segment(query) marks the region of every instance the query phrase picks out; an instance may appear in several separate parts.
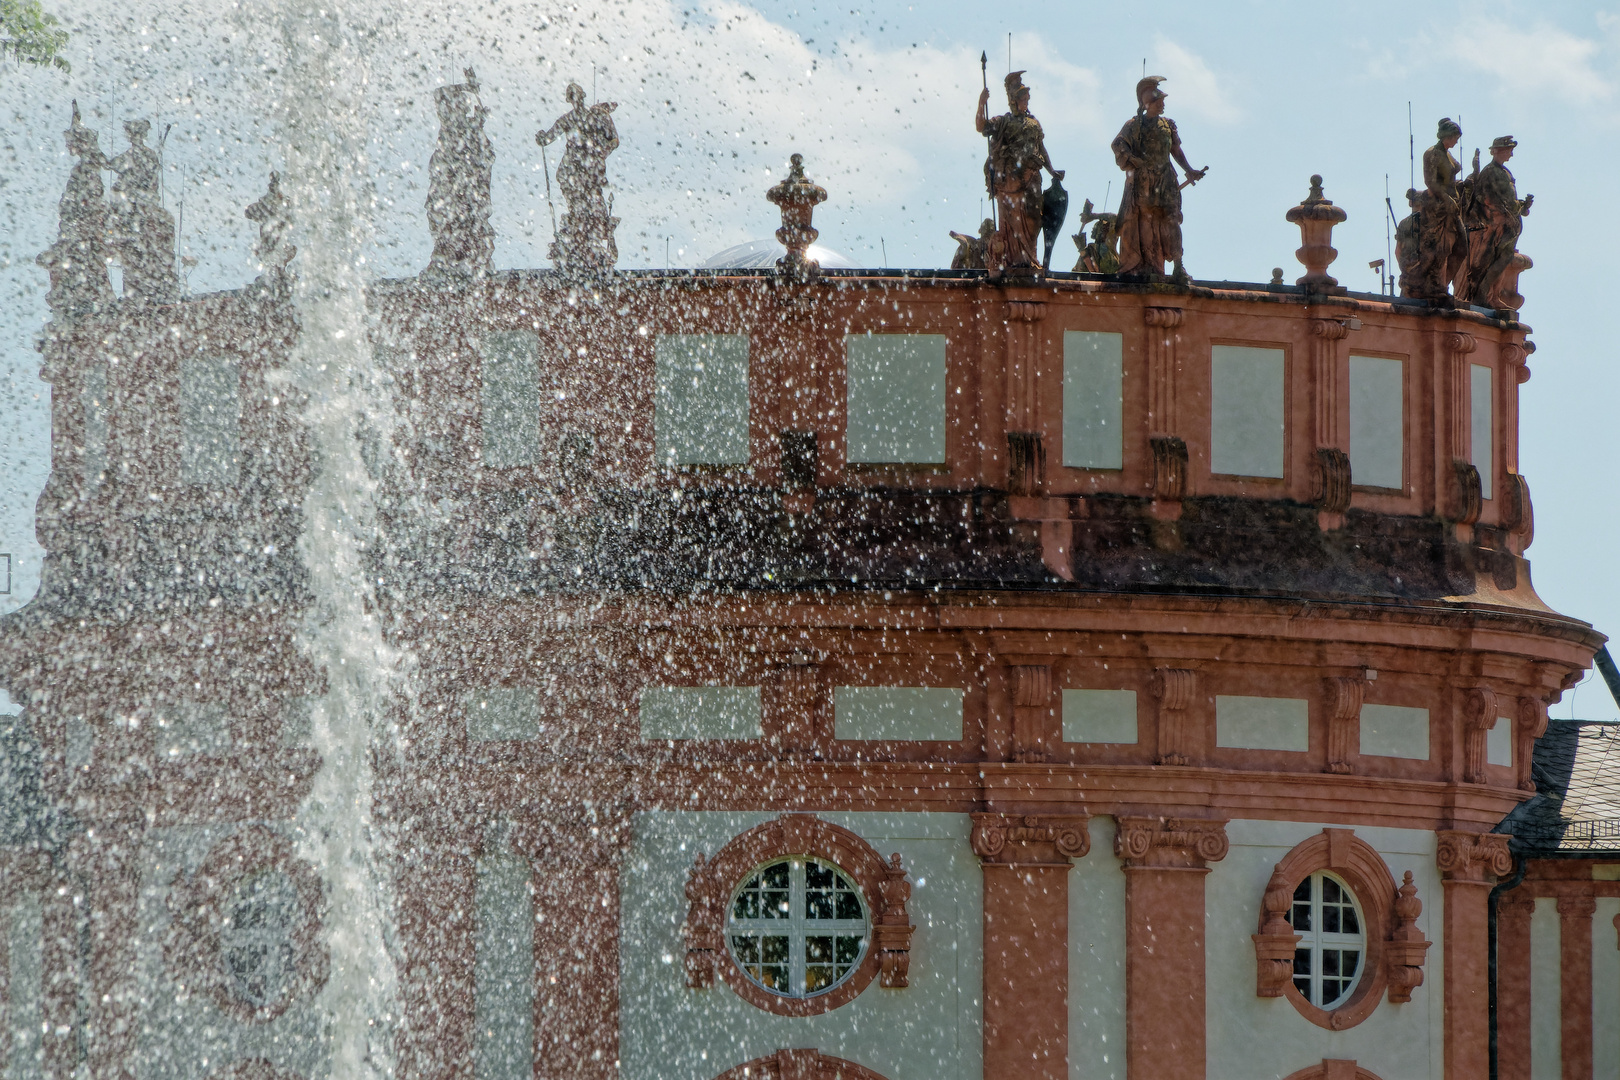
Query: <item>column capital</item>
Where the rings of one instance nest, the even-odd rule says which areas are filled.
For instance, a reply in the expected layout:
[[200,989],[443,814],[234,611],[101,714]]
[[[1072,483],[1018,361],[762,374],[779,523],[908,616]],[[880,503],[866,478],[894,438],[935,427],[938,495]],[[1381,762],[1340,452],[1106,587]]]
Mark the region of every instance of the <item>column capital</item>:
[[1561,918],[1571,919],[1576,918],[1583,918],[1590,919],[1596,912],[1596,898],[1590,895],[1562,895],[1557,898],[1556,907]]
[[1062,859],[1083,857],[1090,850],[1089,814],[1051,815],[1023,815],[999,813],[975,813],[970,841],[973,852],[985,863],[1007,864],[1054,863]]
[[1514,891],[1499,898],[1497,907],[1499,919],[1528,921],[1534,914],[1536,899],[1533,895],[1519,894]]
[[1436,860],[1444,882],[1489,883],[1490,879],[1510,873],[1513,868],[1513,858],[1509,848],[1509,834],[1477,833],[1458,830],[1437,830],[1438,846]]
[[1118,817],[1114,849],[1116,855],[1124,860],[1127,867],[1183,867],[1200,868],[1224,858],[1229,851],[1229,841],[1225,831],[1226,820],[1161,817],[1123,817]]

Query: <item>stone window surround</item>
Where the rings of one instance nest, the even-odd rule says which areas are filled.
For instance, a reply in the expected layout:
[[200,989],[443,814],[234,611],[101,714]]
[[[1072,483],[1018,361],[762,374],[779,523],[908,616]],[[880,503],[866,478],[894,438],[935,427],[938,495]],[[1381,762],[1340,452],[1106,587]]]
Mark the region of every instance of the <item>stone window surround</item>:
[[[878,975],[883,988],[908,987],[910,939],[915,929],[905,908],[912,888],[897,852],[886,863],[876,849],[853,832],[809,814],[788,813],[737,835],[709,859],[700,852],[689,874],[685,892],[690,906],[681,930],[686,941],[685,968],[687,986],[695,990],[711,987],[717,975],[739,998],[767,1012],[787,1016],[810,1016],[828,1012],[856,998]],[[832,863],[860,888],[871,921],[872,939],[858,968],[843,982],[816,997],[785,998],[758,985],[741,970],[724,941],[727,908],[737,887],[761,866],[795,854]]]
[[[1275,867],[1260,904],[1258,932],[1253,935],[1257,964],[1257,997],[1286,997],[1306,1020],[1329,1030],[1343,1030],[1361,1023],[1376,1009],[1386,990],[1391,1004],[1410,1001],[1412,990],[1423,983],[1422,967],[1429,944],[1414,924],[1423,909],[1410,870],[1399,888],[1379,852],[1349,830],[1329,828],[1293,847]],[[1293,984],[1292,967],[1295,948],[1301,938],[1285,920],[1298,884],[1317,871],[1330,871],[1348,885],[1362,910],[1366,945],[1359,981],[1347,1002],[1329,1011],[1311,1004]]]

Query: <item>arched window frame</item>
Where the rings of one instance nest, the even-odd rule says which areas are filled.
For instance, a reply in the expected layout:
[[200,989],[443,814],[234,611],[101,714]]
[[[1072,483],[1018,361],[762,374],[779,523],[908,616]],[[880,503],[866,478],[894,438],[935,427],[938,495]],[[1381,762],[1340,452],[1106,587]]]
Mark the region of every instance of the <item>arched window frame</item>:
[[[1258,932],[1253,936],[1257,961],[1257,996],[1286,997],[1307,1020],[1328,1030],[1342,1030],[1359,1024],[1375,1010],[1387,989],[1390,1003],[1409,1002],[1412,990],[1423,983],[1422,966],[1429,944],[1414,924],[1422,909],[1411,872],[1406,872],[1404,883],[1398,888],[1388,867],[1376,850],[1346,829],[1327,829],[1296,846],[1277,864],[1261,900]],[[1317,871],[1329,871],[1351,890],[1362,911],[1365,948],[1359,979],[1348,1000],[1329,1011],[1310,1003],[1293,984],[1293,954],[1302,936],[1294,932],[1287,919],[1298,884]]]
[[[910,940],[914,929],[906,909],[912,887],[896,853],[886,863],[878,852],[855,833],[808,814],[787,814],[736,836],[710,859],[700,854],[689,873],[686,892],[690,907],[682,929],[687,945],[685,969],[688,988],[711,987],[717,975],[737,996],[761,1009],[781,1016],[808,1016],[830,1011],[856,998],[879,974],[884,988],[902,988],[908,985]],[[726,918],[732,897],[745,879],[770,862],[793,856],[819,859],[839,868],[860,890],[870,919],[872,936],[858,969],[842,983],[812,997],[784,997],[759,986],[739,967],[725,941]]]

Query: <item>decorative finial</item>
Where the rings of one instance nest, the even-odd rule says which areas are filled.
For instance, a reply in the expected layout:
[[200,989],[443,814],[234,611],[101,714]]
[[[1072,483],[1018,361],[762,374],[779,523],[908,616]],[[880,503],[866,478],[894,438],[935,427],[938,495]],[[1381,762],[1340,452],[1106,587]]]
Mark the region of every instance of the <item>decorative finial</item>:
[[820,274],[819,264],[808,258],[806,251],[820,234],[812,225],[814,207],[828,198],[826,190],[806,177],[803,167],[803,154],[793,153],[790,159],[789,175],[767,191],[767,199],[779,207],[783,224],[776,232],[776,237],[787,249],[787,254],[776,263],[779,273],[794,280],[806,282]]
[[1296,257],[1306,268],[1306,274],[1296,280],[1296,284],[1315,290],[1324,290],[1337,286],[1337,280],[1327,274],[1327,269],[1339,253],[1331,246],[1332,228],[1347,219],[1347,213],[1324,197],[1321,175],[1311,175],[1310,190],[1305,200],[1287,212],[1285,219],[1301,228],[1302,245],[1296,252]]

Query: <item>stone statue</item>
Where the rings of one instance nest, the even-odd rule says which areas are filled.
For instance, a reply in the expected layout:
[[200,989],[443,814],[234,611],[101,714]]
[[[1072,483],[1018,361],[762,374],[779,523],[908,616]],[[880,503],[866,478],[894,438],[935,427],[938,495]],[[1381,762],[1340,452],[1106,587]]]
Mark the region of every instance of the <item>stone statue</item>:
[[282,242],[291,223],[289,200],[279,190],[279,173],[271,171],[266,194],[247,208],[244,217],[259,224],[259,240],[254,250],[262,271],[260,281],[275,286],[286,279],[286,267],[296,253],[296,246]]
[[51,283],[46,302],[54,313],[63,316],[109,303],[113,298],[107,269],[106,216],[101,170],[106,167],[95,130],[82,126],[77,101],[73,102],[70,127],[64,133],[68,151],[76,160],[59,206],[59,238],[35,261],[49,273]]
[[[1118,247],[1117,215],[1113,213],[1093,213],[1093,203],[1087,199],[1082,207],[1081,222],[1082,231],[1072,236],[1080,255],[1073,271],[1106,274],[1118,274],[1120,266]],[[1089,244],[1085,242],[1084,227],[1092,223],[1091,240]]]
[[[1119,238],[1119,274],[1162,276],[1166,261],[1174,264],[1172,279],[1181,284],[1191,279],[1183,267],[1181,188],[1201,180],[1208,171],[1191,167],[1183,153],[1176,124],[1163,114],[1167,94],[1159,87],[1165,78],[1153,75],[1140,80],[1136,86],[1137,114],[1125,124],[1111,145],[1118,165],[1127,174],[1116,225]],[[1180,165],[1186,176],[1186,183],[1179,183],[1172,161]]]
[[987,217],[981,223],[978,236],[952,231],[948,234],[959,244],[950,264],[950,269],[985,269],[989,246],[995,232],[995,222]]
[[1465,269],[1458,276],[1455,287],[1459,299],[1494,309],[1509,309],[1507,293],[1501,287],[1514,255],[1524,218],[1530,211],[1534,196],[1518,199],[1515,179],[1506,165],[1518,143],[1510,135],[1495,138],[1490,147],[1491,161],[1481,171],[1475,154],[1475,174],[1460,185],[1468,240],[1468,251]]
[[1468,245],[1462,217],[1457,179],[1462,167],[1449,151],[1461,137],[1461,128],[1449,118],[1442,118],[1437,129],[1437,143],[1425,151],[1422,162],[1425,190],[1416,194],[1414,206],[1416,220],[1410,230],[1415,236],[1415,248],[1410,263],[1402,261],[1401,289],[1404,296],[1439,301],[1449,300],[1449,284],[1465,266]]
[[173,301],[179,295],[179,281],[174,266],[175,224],[173,216],[162,205],[160,192],[161,160],[157,152],[144,143],[151,126],[148,120],[127,121],[124,126],[131,147],[108,162],[106,167],[119,175],[113,183],[109,208],[109,231],[113,249],[123,269],[124,296],[155,302]]
[[1405,194],[1410,213],[1397,224],[1394,239],[1396,261],[1400,270],[1398,285],[1403,296],[1410,295],[1421,258],[1419,239],[1421,216],[1419,210],[1420,196],[1416,189],[1409,188]]
[[611,207],[603,195],[607,183],[606,158],[620,144],[611,115],[617,103],[602,102],[586,107],[584,90],[572,82],[565,92],[572,109],[546,130],[536,134],[536,142],[543,147],[565,135],[568,143],[557,171],[558,184],[568,204],[556,237],[549,249],[549,257],[560,270],[590,273],[605,272],[615,266],[617,254],[614,232],[620,220],[611,216]]
[[490,273],[495,235],[490,224],[493,147],[483,128],[488,111],[478,100],[479,84],[472,68],[465,69],[466,83],[439,87],[434,93],[439,123],[438,144],[430,159],[427,212],[434,243],[428,274],[468,276]]
[[1042,168],[1048,171],[1057,182],[1065,173],[1052,168],[1040,123],[1029,111],[1029,89],[1022,84],[1022,70],[1008,74],[1004,81],[1010,112],[992,118],[988,116],[989,89],[982,90],[975,121],[976,129],[990,140],[986,168],[989,190],[996,203],[999,217],[997,230],[989,241],[985,264],[993,279],[1007,273],[1030,275],[1038,273],[1041,265],[1039,246],[1043,217]]

